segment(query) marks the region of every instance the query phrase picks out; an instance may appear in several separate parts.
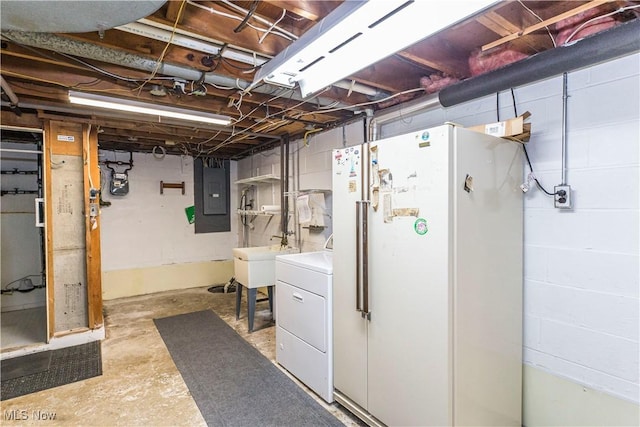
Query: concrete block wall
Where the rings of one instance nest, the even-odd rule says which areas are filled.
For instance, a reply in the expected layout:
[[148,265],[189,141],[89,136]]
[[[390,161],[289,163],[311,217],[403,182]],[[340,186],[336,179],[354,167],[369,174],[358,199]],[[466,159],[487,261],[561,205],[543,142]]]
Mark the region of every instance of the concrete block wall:
[[[291,214],[288,220],[288,230],[296,233],[288,237],[290,245],[298,247],[304,252],[322,250],[332,232],[331,221],[331,209],[332,199],[330,191],[324,193],[326,210],[324,220],[327,227],[321,231],[310,231],[298,222],[295,213],[296,196],[308,190],[331,190],[332,185],[331,162],[332,149],[362,143],[364,139],[363,124],[361,120],[350,124],[324,132],[309,135],[306,140],[298,140],[290,142],[290,188],[289,207]],[[280,176],[280,148],[266,152],[238,161],[238,175],[239,179],[271,173]],[[246,246],[259,246],[279,243],[280,239],[275,237],[281,234],[280,216],[269,217],[258,216],[247,219],[251,224],[248,229],[248,239]],[[260,185],[255,187],[258,202],[256,206],[260,204],[280,204],[280,185]],[[240,224],[240,237],[242,245],[242,224]]]
[[[560,210],[553,208],[553,200],[534,187],[524,196],[524,357],[523,424],[529,425],[640,425],[639,345],[640,233],[640,174],[640,55],[636,54],[568,74],[568,114],[567,121],[568,181],[573,191],[573,210]],[[561,183],[562,75],[513,89],[518,113],[531,112],[532,137],[527,146],[536,176],[548,190]],[[448,108],[437,108],[411,116],[405,115],[383,125],[379,132],[382,138],[442,124],[445,120],[469,126],[497,121],[496,99],[493,95]],[[312,135],[307,148],[298,145],[300,160],[300,187],[330,185],[330,152],[332,148],[361,143],[362,123],[345,128]],[[514,117],[511,91],[499,93],[499,115],[501,120]],[[251,162],[261,161],[255,157],[239,162],[239,174],[249,174]],[[279,158],[272,156],[274,166]]]
[[[235,247],[238,238],[234,213],[232,217],[230,232],[194,234],[194,225],[188,223],[185,208],[194,205],[193,157],[166,155],[161,161],[150,154],[134,153],[134,167],[128,172],[130,189],[126,196],[109,195],[109,169],[103,168],[103,199],[111,202],[111,206],[101,208],[101,232],[103,283],[103,297],[106,299],[188,287],[225,283],[233,274],[231,248]],[[129,161],[128,153],[100,151],[100,160]],[[164,194],[160,195],[160,181],[167,183],[185,182],[185,195],[178,189],[165,189]],[[231,209],[235,214],[236,187],[231,185]],[[236,181],[236,164],[231,162],[230,181]]]
[[[567,154],[567,182],[572,186],[573,210],[561,210],[553,208],[553,199],[534,187],[525,195],[524,300],[525,425],[550,424],[638,424],[639,382],[639,277],[640,271],[639,242],[640,55],[633,55],[568,74]],[[561,182],[562,75],[547,80],[516,88],[514,92],[518,114],[531,111],[532,137],[527,146],[536,177],[550,191]],[[384,137],[450,121],[467,126],[497,121],[496,99],[494,95],[446,109],[437,109],[387,124],[381,131]],[[555,382],[538,380],[541,371],[576,385],[572,390],[577,394],[568,397],[564,386],[556,385],[566,396],[554,396],[554,390],[537,390],[536,385],[544,383],[546,387]],[[632,405],[614,403],[606,397],[609,406],[578,404],[587,392],[609,396]],[[511,92],[507,91],[499,94],[500,119],[514,117]],[[597,418],[596,412],[604,410],[614,417],[625,412],[627,418]],[[567,414],[570,407],[581,407],[582,418]]]

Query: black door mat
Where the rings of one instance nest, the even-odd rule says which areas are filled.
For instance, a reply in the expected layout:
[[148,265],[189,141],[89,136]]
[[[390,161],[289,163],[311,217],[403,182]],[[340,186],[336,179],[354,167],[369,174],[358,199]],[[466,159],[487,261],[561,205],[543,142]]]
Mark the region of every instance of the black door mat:
[[[100,341],[95,341],[86,344],[38,353],[1,361],[1,383],[0,400],[6,400],[47,389],[102,375],[101,345]],[[43,368],[46,362],[47,367]]]
[[46,351],[9,359],[1,361],[1,372],[0,377],[3,382],[9,380],[42,372],[48,370],[50,366],[51,356],[51,351]]

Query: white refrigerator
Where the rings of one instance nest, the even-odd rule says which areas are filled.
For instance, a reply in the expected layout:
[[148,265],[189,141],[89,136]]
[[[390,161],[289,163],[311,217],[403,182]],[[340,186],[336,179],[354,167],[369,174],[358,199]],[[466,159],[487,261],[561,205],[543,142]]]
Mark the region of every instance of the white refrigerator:
[[333,275],[334,398],[370,425],[409,426],[482,425],[521,426],[522,318],[522,171],[521,148],[518,143],[448,125],[332,151],[333,194],[334,264]]

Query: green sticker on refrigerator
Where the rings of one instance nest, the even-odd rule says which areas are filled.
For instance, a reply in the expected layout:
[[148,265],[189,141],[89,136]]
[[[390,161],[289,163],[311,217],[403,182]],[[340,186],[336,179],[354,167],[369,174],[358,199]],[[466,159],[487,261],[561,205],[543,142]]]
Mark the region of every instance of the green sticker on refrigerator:
[[414,224],[414,229],[416,233],[420,235],[424,235],[428,232],[427,221],[423,218],[417,218]]

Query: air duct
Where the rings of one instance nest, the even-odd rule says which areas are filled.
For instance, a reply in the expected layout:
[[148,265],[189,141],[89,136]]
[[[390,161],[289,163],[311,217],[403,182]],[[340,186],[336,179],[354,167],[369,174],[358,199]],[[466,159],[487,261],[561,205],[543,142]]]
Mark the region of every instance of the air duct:
[[530,57],[488,73],[471,78],[443,89],[439,93],[439,100],[442,106],[448,107],[514,87],[523,85],[623,56],[640,51],[640,20],[636,19],[585,38],[572,44],[565,45],[536,54]]
[[[16,31],[2,31],[2,37],[21,45],[50,50],[56,52],[60,52],[79,57],[109,63],[143,71],[152,72],[157,69],[158,74],[184,79],[190,81],[198,81],[202,76],[202,71],[193,68],[165,63],[158,64],[158,61],[134,54],[124,52],[87,42],[69,39],[54,34]],[[204,82],[213,85],[244,90],[250,86],[250,82],[219,75],[210,72],[205,74]],[[251,90],[253,92],[271,95],[282,92],[282,88],[265,84]],[[352,108],[345,104],[335,105],[335,100],[321,97],[313,99],[320,106],[326,106],[331,105],[335,108]],[[296,90],[291,97],[287,95],[287,99],[292,99],[300,101],[304,100]]]

